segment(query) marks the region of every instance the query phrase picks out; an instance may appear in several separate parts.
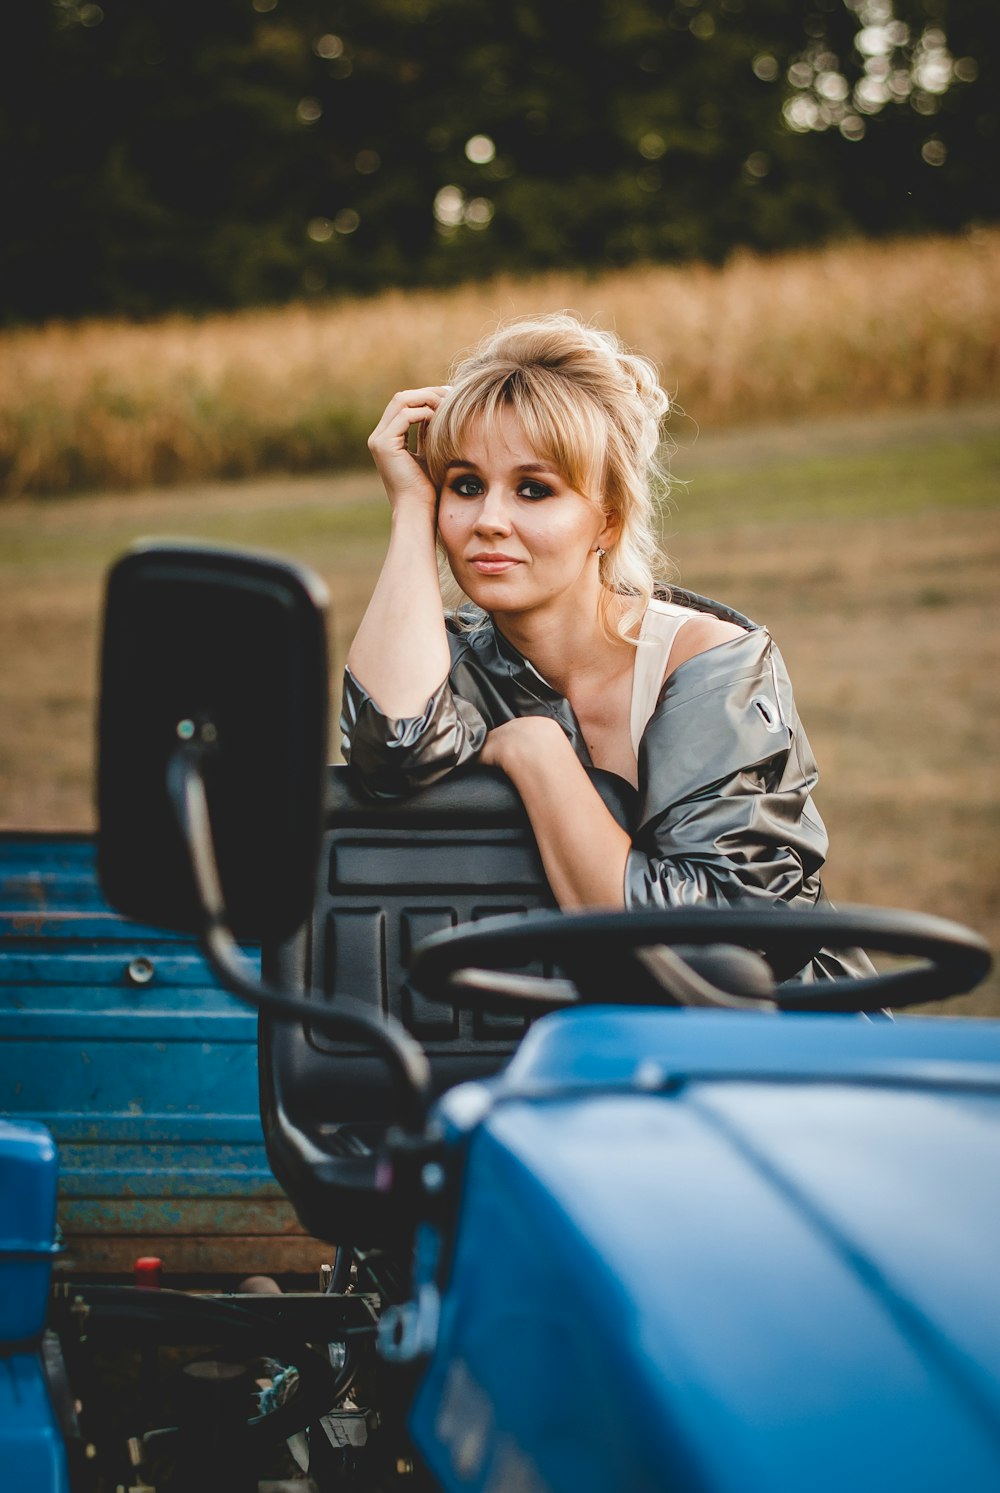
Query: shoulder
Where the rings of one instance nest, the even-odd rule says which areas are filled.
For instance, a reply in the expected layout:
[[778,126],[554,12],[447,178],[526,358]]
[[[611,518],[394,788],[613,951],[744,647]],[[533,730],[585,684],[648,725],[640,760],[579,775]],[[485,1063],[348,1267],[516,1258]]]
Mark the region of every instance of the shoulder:
[[759,624],[731,606],[702,594],[676,585],[658,581],[650,606],[671,611],[696,612],[732,623],[750,632],[759,630]]
[[747,636],[747,630],[738,624],[707,613],[696,612],[679,628],[670,651],[663,677],[665,681],[682,664],[699,655],[721,645]]

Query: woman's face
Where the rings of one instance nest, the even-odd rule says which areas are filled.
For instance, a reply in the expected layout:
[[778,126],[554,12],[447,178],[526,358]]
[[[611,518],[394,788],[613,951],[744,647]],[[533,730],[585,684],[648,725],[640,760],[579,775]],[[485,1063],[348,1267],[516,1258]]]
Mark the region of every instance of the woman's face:
[[487,442],[478,423],[469,428],[458,457],[447,469],[439,501],[438,528],[454,578],[473,602],[491,612],[522,612],[547,605],[576,589],[590,568],[597,579],[597,545],[607,547],[614,531],[606,516],[588,498],[573,489],[565,478],[531,448],[513,411],[504,410],[495,436]]

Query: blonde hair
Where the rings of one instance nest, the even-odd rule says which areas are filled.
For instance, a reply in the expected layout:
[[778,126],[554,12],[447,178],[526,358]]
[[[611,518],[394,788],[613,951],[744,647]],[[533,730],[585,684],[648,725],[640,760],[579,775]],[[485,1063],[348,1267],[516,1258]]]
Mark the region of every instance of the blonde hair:
[[[630,352],[615,334],[588,325],[569,312],[520,319],[501,326],[451,369],[451,389],[427,426],[424,454],[429,477],[440,493],[449,463],[461,457],[464,438],[473,422],[481,422],[486,441],[495,436],[506,409],[513,410],[529,444],[600,510],[618,522],[618,534],[599,561],[602,585],[600,622],[608,636],[634,642],[658,577],[669,570],[659,542],[659,500],[666,494],[668,479],[663,459],[660,423],[671,405],[651,361]],[[445,574],[446,602],[462,594]]]

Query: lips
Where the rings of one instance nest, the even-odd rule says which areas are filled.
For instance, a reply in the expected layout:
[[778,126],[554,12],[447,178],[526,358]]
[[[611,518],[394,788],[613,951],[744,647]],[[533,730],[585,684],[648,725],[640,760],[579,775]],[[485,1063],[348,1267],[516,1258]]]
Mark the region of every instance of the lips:
[[510,570],[519,565],[520,561],[501,553],[495,552],[483,552],[470,557],[468,564],[479,573],[485,575],[498,575]]

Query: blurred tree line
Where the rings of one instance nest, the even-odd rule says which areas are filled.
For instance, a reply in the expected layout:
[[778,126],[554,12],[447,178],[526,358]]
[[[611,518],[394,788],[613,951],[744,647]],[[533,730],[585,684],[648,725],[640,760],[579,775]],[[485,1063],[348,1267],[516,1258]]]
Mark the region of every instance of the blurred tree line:
[[841,234],[952,230],[1000,216],[1000,4],[991,0],[252,0],[6,0],[0,20],[0,181],[5,225],[0,244],[0,316],[9,323],[61,316],[218,308],[556,267],[607,267],[639,261],[720,260],[739,244],[763,251],[809,244]]

